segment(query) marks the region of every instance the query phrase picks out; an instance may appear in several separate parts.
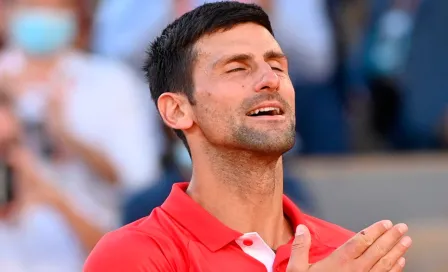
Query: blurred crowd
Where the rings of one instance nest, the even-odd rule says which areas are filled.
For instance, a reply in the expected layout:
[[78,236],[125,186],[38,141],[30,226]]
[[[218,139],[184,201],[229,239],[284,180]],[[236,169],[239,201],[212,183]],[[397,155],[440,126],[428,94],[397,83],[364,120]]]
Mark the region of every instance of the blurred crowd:
[[[5,272],[38,271],[80,271],[85,257],[104,233],[146,215],[166,197],[173,182],[187,180],[191,174],[189,154],[180,141],[161,123],[141,71],[146,47],[170,21],[203,2],[201,0],[0,0],[0,266]],[[448,37],[442,29],[448,22],[448,0],[245,0],[262,5],[270,15],[277,39],[289,58],[290,75],[296,90],[297,145],[285,158],[290,159],[298,156],[347,154],[359,152],[390,152],[428,150],[443,150],[448,144],[448,80]],[[313,210],[313,201],[304,186],[286,170],[285,191],[304,209]]]

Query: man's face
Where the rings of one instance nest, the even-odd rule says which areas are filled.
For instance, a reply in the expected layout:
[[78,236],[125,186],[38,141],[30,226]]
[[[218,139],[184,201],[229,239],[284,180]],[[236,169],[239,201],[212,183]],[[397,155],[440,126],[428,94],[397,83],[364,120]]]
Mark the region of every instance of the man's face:
[[287,61],[274,37],[264,27],[251,23],[245,23],[226,31],[222,31],[203,37],[196,43],[195,48],[198,54],[193,73],[196,104],[192,108],[195,118],[195,122],[208,142],[214,145],[229,149],[254,151],[266,154],[282,154],[293,147],[295,139],[295,118],[294,91],[288,73]]

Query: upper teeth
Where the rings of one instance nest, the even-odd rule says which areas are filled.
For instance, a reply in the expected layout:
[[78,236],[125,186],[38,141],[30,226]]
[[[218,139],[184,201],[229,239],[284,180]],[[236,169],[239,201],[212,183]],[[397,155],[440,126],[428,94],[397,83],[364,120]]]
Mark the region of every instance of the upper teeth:
[[275,107],[265,107],[263,108],[257,109],[250,112],[249,111],[249,115],[256,115],[261,112],[268,112],[273,111],[276,115],[280,114],[280,109]]

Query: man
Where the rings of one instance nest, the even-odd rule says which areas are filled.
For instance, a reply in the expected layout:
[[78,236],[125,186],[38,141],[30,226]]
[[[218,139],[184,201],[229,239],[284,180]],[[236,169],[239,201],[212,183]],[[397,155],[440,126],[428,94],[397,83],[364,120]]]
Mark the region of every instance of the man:
[[155,209],[149,217],[137,221],[105,236],[92,252],[85,265],[85,272],[146,271],[286,271],[292,272],[319,271],[402,271],[404,264],[402,256],[410,245],[411,239],[402,235],[408,230],[405,224],[392,225],[390,221],[379,222],[356,235],[339,227],[304,214],[283,194],[282,154],[293,146],[295,137],[294,92],[288,74],[287,61],[273,35],[268,16],[259,6],[234,2],[218,2],[203,5],[184,15],[168,26],[149,48],[149,57],[145,67],[152,95],[157,104],[162,120],[177,133],[190,151],[193,171],[190,183],[175,184],[170,195],[161,207]]

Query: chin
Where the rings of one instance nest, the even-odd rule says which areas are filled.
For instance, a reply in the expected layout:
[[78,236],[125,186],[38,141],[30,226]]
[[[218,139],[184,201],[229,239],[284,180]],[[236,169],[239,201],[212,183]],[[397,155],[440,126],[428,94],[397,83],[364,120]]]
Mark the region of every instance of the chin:
[[260,141],[249,141],[244,144],[244,149],[257,153],[272,156],[280,156],[287,152],[293,148],[295,143],[295,137],[291,138],[289,137],[285,139],[271,138],[267,137]]
[[294,144],[289,144],[289,143],[281,145],[280,145],[277,143],[273,145],[268,145],[267,143],[264,147],[260,148],[260,152],[270,155],[275,155],[280,156],[284,154],[293,148]]
[[267,131],[258,130],[251,128],[245,127],[241,127],[234,131],[233,137],[235,141],[234,143],[241,149],[253,152],[280,156],[293,148],[295,143],[296,134],[294,125],[290,125],[288,129],[283,130],[270,129]]

